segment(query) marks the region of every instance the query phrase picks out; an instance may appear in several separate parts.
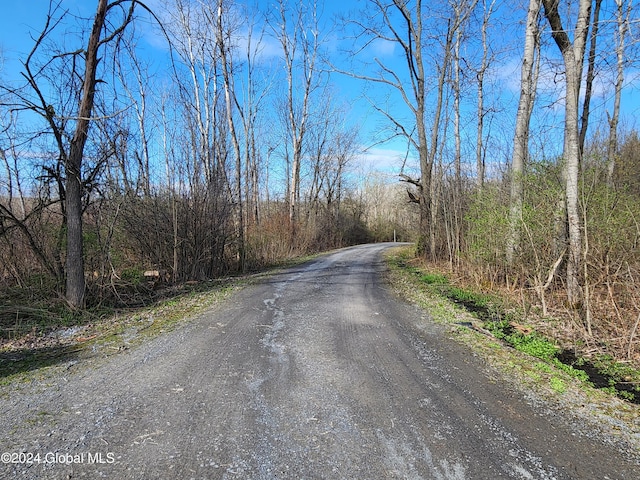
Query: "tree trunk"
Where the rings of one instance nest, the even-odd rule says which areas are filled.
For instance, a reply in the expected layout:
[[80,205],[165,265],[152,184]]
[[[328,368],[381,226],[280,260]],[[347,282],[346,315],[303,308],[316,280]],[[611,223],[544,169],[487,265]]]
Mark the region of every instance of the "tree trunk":
[[454,161],[455,179],[454,177],[452,226],[453,242],[452,248],[449,248],[449,260],[452,265],[454,257],[457,258],[460,251],[461,237],[462,233],[460,219],[463,215],[462,210],[462,174],[461,170],[462,154],[461,123],[461,109],[460,105],[461,101],[460,58],[460,49],[462,32],[459,28],[455,37],[452,71],[453,81],[454,107],[454,140],[455,146]]
[[232,67],[232,60],[227,54],[228,45],[227,42],[232,33],[225,31],[223,23],[223,7],[222,0],[219,0],[217,15],[217,38],[223,77],[227,123],[232,142],[235,159],[236,172],[237,208],[237,219],[238,261],[239,271],[245,272],[246,251],[245,246],[245,233],[244,210],[242,188],[242,159],[240,145],[233,116],[233,106],[232,99],[233,81],[231,73]]
[[429,186],[426,190],[430,192],[429,207],[430,220],[429,225],[430,253],[431,259],[435,260],[437,255],[436,224],[437,210],[433,206],[435,188],[431,184],[433,180],[432,175],[433,168],[440,143],[439,139],[440,131],[440,125],[443,108],[447,71],[451,67],[450,63],[453,45],[453,38],[456,28],[449,23],[445,40],[444,51],[442,63],[439,67],[435,109],[433,123],[431,127],[431,143],[428,152],[428,162],[427,166],[428,172]]
[[607,181],[609,186],[612,187],[616,160],[616,154],[618,146],[617,133],[619,119],[622,89],[624,81],[624,68],[625,60],[624,56],[625,50],[625,41],[629,24],[629,17],[631,10],[631,6],[630,1],[627,5],[627,11],[625,16],[624,11],[624,0],[615,0],[616,4],[616,18],[618,33],[618,38],[616,48],[617,67],[616,76],[614,105],[612,114],[608,115],[609,127],[609,137],[607,151]]
[[580,76],[575,69],[567,68],[567,100],[565,124],[565,147],[564,152],[565,170],[565,195],[569,241],[569,255],[567,265],[567,290],[569,305],[577,305],[581,302],[580,284],[582,245],[579,210],[579,177],[580,155],[578,128],[579,124],[578,115],[578,89]]
[[563,26],[558,10],[558,0],[543,0],[546,16],[552,31],[552,36],[562,55],[565,68],[566,86],[564,143],[563,153],[564,161],[565,200],[567,229],[569,237],[569,245],[566,276],[568,301],[570,305],[576,306],[580,304],[582,300],[580,275],[582,258],[582,242],[578,201],[579,197],[579,172],[581,157],[579,135],[579,94],[586,43],[589,27],[591,8],[591,0],[580,0],[573,43]]
[[579,141],[580,154],[582,155],[588,129],[590,109],[591,100],[593,88],[593,84],[595,77],[595,65],[597,50],[597,42],[599,26],[599,17],[602,0],[595,0],[593,16],[593,25],[591,33],[591,39],[588,60],[588,65],[585,86],[585,90],[582,113],[580,122]]
[[520,223],[522,219],[523,187],[524,166],[528,155],[529,131],[531,114],[535,97],[535,92],[537,81],[537,62],[539,58],[539,33],[538,20],[541,7],[541,0],[530,0],[528,11],[525,35],[525,44],[521,70],[521,87],[519,103],[517,112],[511,170],[510,211],[509,234],[506,247],[506,261],[509,266],[513,265],[515,255],[520,246]]
[[489,54],[489,48],[487,34],[490,18],[493,13],[495,0],[491,0],[490,5],[484,4],[484,14],[481,32],[482,44],[482,57],[481,64],[477,72],[477,118],[476,141],[476,179],[478,190],[482,190],[484,185],[485,173],[485,164],[483,143],[484,117],[485,113],[484,108],[484,78],[490,63]]
[[83,191],[82,178],[82,164],[84,148],[87,139],[90,120],[93,108],[95,91],[97,66],[99,61],[97,57],[102,29],[104,25],[108,5],[107,0],[99,0],[98,6],[88,44],[85,56],[85,71],[82,95],[75,132],[70,144],[69,153],[65,167],[66,173],[67,250],[66,263],[66,299],[73,308],[83,308],[85,300],[85,287],[83,247],[82,202]]
[[[311,96],[318,84],[316,62],[319,49],[317,6],[315,0],[308,5],[302,4],[296,5],[293,30],[288,32],[287,3],[283,0],[279,0],[280,15],[277,19],[278,25],[274,26],[274,31],[282,47],[285,63],[287,79],[287,93],[286,104],[292,152],[292,163],[289,194],[289,218],[292,235],[295,235],[295,223],[298,217],[298,206],[300,199],[300,179],[303,156],[303,149],[309,121]],[[295,88],[294,81],[295,62],[301,62],[302,76],[301,88]],[[309,36],[305,32],[307,27],[314,33]],[[305,25],[311,19],[311,25]]]

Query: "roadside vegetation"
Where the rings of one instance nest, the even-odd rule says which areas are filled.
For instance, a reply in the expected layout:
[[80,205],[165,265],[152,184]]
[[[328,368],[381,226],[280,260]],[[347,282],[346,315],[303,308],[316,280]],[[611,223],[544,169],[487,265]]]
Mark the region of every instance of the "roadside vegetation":
[[[590,410],[593,415],[606,414],[624,420],[636,434],[640,433],[638,426],[640,419],[640,370],[606,355],[586,356],[563,344],[563,335],[554,336],[549,324],[554,324],[554,319],[526,316],[511,295],[481,292],[476,286],[461,282],[416,258],[414,247],[403,247],[388,251],[389,281],[396,293],[427,310],[433,320],[450,327],[451,337],[468,345],[471,353],[481,356],[486,362],[519,387],[529,388],[554,401],[568,401],[575,410]],[[544,334],[539,328],[544,325]],[[614,397],[618,402],[610,403]]]
[[3,292],[1,297],[4,313],[11,308],[15,316],[12,323],[5,319],[0,340],[0,385],[9,384],[20,379],[28,380],[33,375],[47,375],[45,367],[66,368],[82,360],[112,355],[133,348],[141,343],[186,323],[212,308],[238,289],[284,268],[306,261],[312,257],[300,255],[251,273],[240,275],[231,275],[208,281],[183,283],[178,285],[165,284],[161,286],[143,280],[120,285],[121,289],[128,291],[135,289],[135,302],[124,303],[123,295],[118,296],[120,303],[106,303],[81,310],[72,310],[61,300],[53,301],[39,290],[40,296],[35,295],[26,300],[18,295],[24,294],[24,290]]
[[[16,308],[18,323],[12,332],[5,327],[0,352],[0,384],[8,384],[20,379],[29,380],[31,374],[38,376],[47,374],[47,367],[67,368],[84,359],[108,356],[134,347],[143,341],[169,331],[219,302],[246,280],[236,278],[190,285],[184,285],[160,291],[148,296],[145,305],[112,307],[103,306],[81,311],[71,311],[64,305],[56,305],[49,301],[34,302],[28,310]],[[18,333],[15,328],[21,329]]]

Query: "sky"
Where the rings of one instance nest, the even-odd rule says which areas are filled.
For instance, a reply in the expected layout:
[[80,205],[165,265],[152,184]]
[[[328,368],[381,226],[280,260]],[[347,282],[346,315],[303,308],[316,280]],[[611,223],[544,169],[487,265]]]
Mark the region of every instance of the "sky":
[[[383,118],[374,111],[364,97],[376,93],[376,101],[390,110],[399,108],[402,102],[392,93],[390,97],[379,85],[368,86],[345,75],[332,74],[336,95],[351,107],[350,117],[363,128],[362,145],[369,148],[361,159],[365,169],[374,168],[394,175],[398,173],[407,151],[406,141],[398,139],[380,144],[376,143]],[[0,0],[0,49],[2,61],[0,79],[12,81],[18,77],[20,62],[33,45],[33,37],[39,33],[46,17],[49,0]],[[498,162],[508,162],[510,140],[519,90],[520,51],[516,44],[507,49],[499,49],[487,86],[487,101],[496,102],[489,105],[495,112],[492,122],[491,142],[500,145],[494,154]],[[548,149],[547,155],[555,155],[562,136],[562,128],[558,118],[563,112],[558,83],[558,66],[550,64],[542,76],[539,101],[534,120],[541,123],[540,135],[533,139],[533,148]],[[632,85],[625,92],[623,103],[624,118],[622,123],[629,128],[638,128],[634,119],[640,114],[637,70],[631,66],[627,80]],[[406,67],[398,49],[388,42],[379,41],[368,46],[365,54],[378,58],[402,72]],[[138,46],[141,54],[159,58],[166,55],[166,49],[149,23],[136,28],[146,29]],[[352,12],[362,7],[364,0],[327,0],[322,4],[327,25],[332,15],[338,12]],[[598,96],[594,104],[594,119],[606,119],[606,108],[599,108],[611,103],[611,87],[602,82],[596,85]],[[523,9],[514,7],[515,2],[505,2],[506,8],[501,13],[502,21],[510,21],[508,41],[519,31],[519,15],[527,15]],[[95,12],[95,0],[62,0],[63,7],[88,18]],[[346,65],[337,31],[328,36],[327,49],[337,64]],[[468,121],[467,143],[471,152],[475,144],[473,118]],[[493,42],[494,46],[505,44],[504,28],[499,27]],[[264,55],[278,55],[278,49],[275,43],[267,41]],[[410,155],[407,167],[409,173],[415,172],[415,156]],[[474,108],[475,97],[471,94],[464,108]],[[261,7],[268,6],[274,0],[257,0]],[[157,8],[158,0],[147,0],[147,5]],[[470,57],[475,52],[466,52]]]
[[[32,47],[45,22],[49,6],[49,0],[31,0],[27,2],[12,0],[0,0],[0,56],[1,62],[0,79],[14,81],[20,78],[21,63]],[[383,170],[389,168],[398,170],[398,149],[406,149],[393,144],[382,146],[372,146],[376,139],[371,139],[380,122],[361,95],[362,83],[346,76],[336,74],[332,77],[337,83],[337,92],[341,99],[355,108],[350,116],[364,126],[367,150],[365,163],[373,165]],[[142,25],[143,32],[142,40],[138,45],[138,51],[150,57],[167,59],[167,48],[163,38],[152,25]],[[97,2],[93,0],[61,0],[62,9],[68,9],[70,13],[90,18],[95,11]],[[323,14],[327,23],[341,8],[344,12],[358,7],[362,4],[357,0],[347,0],[343,2],[328,0],[323,4]],[[263,56],[277,55],[280,51],[276,41],[267,39],[264,48]],[[387,45],[379,43],[371,47],[378,53],[389,55],[394,53]],[[147,0],[143,2],[161,15],[163,10],[159,6],[159,0]],[[271,2],[270,0],[258,0],[259,7],[263,8]]]
[[[32,47],[45,22],[49,6],[49,0],[30,0],[26,2],[10,0],[0,0],[0,48],[2,63],[0,79],[11,81],[20,80],[21,63]],[[367,151],[360,156],[364,171],[373,169],[390,172],[394,177],[400,167],[406,148],[405,142],[392,142],[385,145],[376,145],[375,132],[379,127],[380,122],[366,101],[361,97],[362,83],[346,76],[334,74],[333,79],[336,83],[336,93],[340,101],[347,103],[353,108],[349,116],[363,128],[363,147]],[[147,24],[135,27],[143,30],[142,40],[138,43],[138,51],[144,55],[166,60],[167,56],[167,48],[163,38],[152,25]],[[62,7],[71,13],[90,18],[95,11],[96,4],[95,0],[62,0]],[[323,5],[323,14],[328,22],[339,10],[338,6],[346,10],[357,8],[360,3],[356,0],[348,0],[344,2],[329,0]],[[276,40],[266,39],[263,56],[277,55],[279,51]],[[377,54],[394,55],[388,45],[377,43],[372,48]],[[148,0],[144,3],[162,15],[162,9],[158,7],[159,0]],[[258,0],[261,8],[268,4],[270,0]]]

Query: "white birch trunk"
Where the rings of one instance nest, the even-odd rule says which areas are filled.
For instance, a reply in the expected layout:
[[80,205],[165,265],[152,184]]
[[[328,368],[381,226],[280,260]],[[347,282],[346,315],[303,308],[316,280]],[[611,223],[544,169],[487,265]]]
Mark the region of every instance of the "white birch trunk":
[[510,219],[509,234],[506,247],[506,260],[508,265],[513,265],[515,256],[520,246],[520,224],[522,219],[523,191],[523,182],[524,168],[528,155],[529,133],[530,121],[535,95],[537,80],[536,56],[539,56],[539,35],[538,20],[541,7],[541,0],[530,0],[525,33],[525,44],[521,69],[521,86],[519,103],[517,113],[511,169],[510,210]]

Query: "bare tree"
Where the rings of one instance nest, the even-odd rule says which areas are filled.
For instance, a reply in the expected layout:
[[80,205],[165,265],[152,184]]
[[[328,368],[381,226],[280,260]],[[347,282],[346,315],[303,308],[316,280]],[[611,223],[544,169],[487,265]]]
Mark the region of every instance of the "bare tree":
[[[167,23],[171,42],[177,57],[174,62],[174,82],[180,93],[185,114],[190,125],[189,129],[193,144],[197,149],[195,153],[199,159],[194,167],[194,172],[203,174],[205,183],[214,183],[217,175],[216,144],[216,131],[220,109],[216,106],[221,96],[217,81],[219,62],[215,32],[206,20],[206,13],[209,6],[205,3],[198,4],[187,0],[175,0],[175,5],[170,9],[171,21]],[[188,70],[186,79],[182,69]]]
[[112,40],[123,31],[127,24],[132,20],[135,2],[131,2],[129,9],[121,25],[109,35],[102,37],[108,11],[122,3],[118,2],[109,4],[107,0],[99,0],[98,6],[95,16],[87,47],[84,53],[85,67],[82,95],[78,111],[78,116],[75,131],[69,145],[68,156],[65,161],[66,177],[67,246],[66,269],[66,298],[70,305],[77,308],[84,307],[85,284],[83,251],[82,208],[83,189],[81,177],[84,147],[86,143],[94,104],[94,98],[97,84],[98,56],[99,47]]
[[617,134],[619,120],[622,90],[624,83],[625,52],[626,44],[626,38],[628,34],[630,21],[630,17],[632,10],[632,0],[627,0],[625,9],[625,0],[615,0],[616,8],[617,41],[615,50],[616,54],[616,69],[615,92],[613,110],[608,116],[609,126],[609,138],[607,150],[608,163],[607,170],[607,180],[609,185],[613,186],[613,178],[615,169],[618,138]]
[[[57,148],[59,161],[65,171],[56,173],[59,183],[59,193],[64,199],[63,211],[66,231],[66,257],[65,261],[66,299],[70,306],[81,309],[85,303],[85,283],[83,249],[83,200],[87,185],[93,181],[100,167],[91,168],[86,177],[83,172],[85,147],[93,117],[96,91],[100,81],[98,74],[100,64],[99,51],[108,44],[119,39],[127,25],[132,21],[135,6],[140,3],[135,0],[116,0],[110,3],[106,0],[99,0],[86,47],[77,50],[58,53],[40,65],[36,65],[43,46],[60,24],[65,14],[56,18],[57,8],[50,8],[45,25],[25,61],[23,75],[27,83],[25,89],[11,91],[15,98],[14,110],[27,110],[39,114],[44,120]],[[57,111],[48,97],[51,93],[51,86],[60,90],[71,89],[66,95],[77,96],[77,110],[65,117],[66,112]],[[47,77],[47,72],[57,61],[65,71],[59,78]],[[42,86],[44,81],[49,81],[49,87]]]
[[[433,196],[432,174],[434,162],[438,149],[441,120],[447,73],[450,67],[453,39],[456,28],[449,23],[441,45],[432,45],[428,40],[429,29],[425,22],[428,17],[422,1],[418,0],[412,5],[400,0],[394,0],[391,5],[381,0],[369,0],[370,8],[363,16],[363,20],[350,20],[360,30],[358,38],[367,46],[376,41],[390,42],[400,48],[402,57],[406,60],[406,73],[409,81],[403,81],[401,74],[382,62],[378,57],[374,59],[377,75],[362,75],[351,72],[342,72],[366,81],[385,85],[395,90],[411,113],[411,122],[404,122],[400,116],[374,103],[373,107],[388,120],[395,135],[401,135],[417,153],[420,167],[420,178],[414,179],[402,174],[401,179],[417,187],[417,195],[410,194],[411,200],[419,205],[420,213],[419,231],[420,235],[418,242],[420,253],[436,257],[435,213],[432,202]],[[431,111],[431,125],[427,123],[428,80],[425,47],[429,50],[441,49],[436,65],[436,92]]]
[[559,0],[543,0],[545,14],[551,28],[551,34],[562,55],[565,71],[565,122],[563,151],[566,213],[569,242],[567,268],[567,291],[569,303],[577,306],[581,300],[581,287],[580,276],[582,261],[582,237],[580,225],[579,200],[579,171],[581,158],[579,132],[579,96],[584,58],[590,23],[591,0],[580,0],[572,40],[563,23],[559,10]]
[[510,213],[510,231],[506,249],[506,258],[509,265],[513,264],[515,254],[519,247],[520,241],[520,225],[522,220],[523,182],[524,168],[529,149],[529,129],[536,90],[540,56],[540,42],[539,17],[541,9],[541,0],[530,0],[528,10],[525,34],[525,40],[521,71],[521,84],[514,139],[511,168]]
[[333,222],[334,227],[339,213],[343,194],[346,170],[357,149],[358,132],[356,128],[346,126],[346,110],[337,108],[331,98],[325,98],[326,102],[321,108],[318,122],[313,125],[309,132],[310,141],[309,156],[311,163],[311,180],[307,194],[307,219],[313,213],[317,216],[323,210]]
[[[245,190],[247,217],[247,225],[251,222],[258,225],[261,220],[259,215],[261,190],[260,177],[260,147],[257,140],[260,119],[263,105],[272,88],[272,81],[267,72],[261,76],[259,57],[263,47],[264,28],[259,29],[256,24],[256,20],[251,18],[251,12],[247,12],[244,21],[247,25],[245,50],[239,52],[245,67],[243,74],[244,81],[240,80],[240,91],[234,95],[236,109],[241,119],[244,137]],[[242,102],[237,98],[242,95]]]
[[242,191],[242,162],[243,158],[240,145],[240,141],[234,117],[234,111],[239,104],[235,92],[233,75],[233,56],[231,38],[234,32],[229,20],[231,14],[224,0],[218,0],[215,17],[208,21],[214,29],[222,74],[226,112],[226,118],[234,154],[235,160],[236,217],[238,246],[238,258],[240,271],[244,271],[246,258],[245,241],[246,234],[245,229],[244,208]]
[[[63,228],[49,228],[49,232],[56,232],[54,240],[41,232],[48,230],[45,226],[55,224],[52,219],[60,209],[60,198],[50,194],[51,182],[55,185],[61,182],[60,175],[51,176],[41,175],[39,181],[28,177],[25,173],[31,169],[25,168],[23,149],[29,147],[31,143],[25,142],[20,138],[14,116],[8,111],[1,137],[0,158],[4,176],[0,176],[0,236],[11,253],[20,250],[19,244],[27,243],[29,256],[24,250],[22,254],[9,256],[4,262],[4,267],[18,283],[22,283],[22,279],[25,273],[23,266],[29,263],[28,259],[32,254],[41,266],[59,283],[64,280],[64,268],[62,263],[61,246],[63,235]],[[51,243],[60,248],[51,248]],[[50,169],[55,173],[55,167]]]
[[462,119],[461,105],[462,87],[461,50],[463,38],[466,34],[465,29],[468,21],[479,0],[469,0],[461,2],[456,2],[452,5],[453,15],[453,23],[456,27],[453,46],[451,81],[453,93],[454,139],[455,146],[454,159],[454,176],[452,228],[451,240],[453,245],[449,250],[453,253],[451,260],[459,255],[462,238],[462,149],[461,123]]
[[[122,47],[126,52],[126,57],[132,60],[124,65],[120,58],[115,59],[120,83],[125,94],[131,102],[140,143],[134,152],[138,176],[136,184],[147,197],[151,194],[151,160],[150,145],[153,134],[153,126],[150,121],[152,116],[150,113],[153,96],[151,94],[154,90],[153,78],[149,73],[149,68],[142,60],[136,57],[134,50],[134,43],[130,41],[124,41]],[[132,81],[129,76],[133,76],[133,88],[128,84]]]
[[583,102],[582,113],[580,118],[579,137],[579,143],[580,155],[582,156],[588,129],[591,103],[595,74],[597,50],[597,43],[599,35],[600,19],[600,15],[602,0],[594,0],[592,25],[590,37],[590,43],[589,52],[587,60],[587,69],[585,81],[585,90]]
[[485,178],[485,155],[483,143],[484,143],[484,125],[486,112],[484,102],[484,81],[486,73],[492,60],[489,50],[488,30],[490,20],[495,8],[496,0],[483,0],[483,9],[484,13],[481,27],[482,55],[480,65],[476,71],[477,85],[477,117],[476,140],[476,178],[477,186],[482,189]]
[[305,137],[310,119],[312,94],[321,84],[319,68],[319,52],[321,41],[319,29],[318,7],[315,0],[309,4],[279,0],[278,7],[278,16],[270,19],[272,29],[281,46],[285,63],[286,83],[285,104],[291,152],[291,168],[289,184],[289,219],[293,228],[298,214],[297,210],[300,199],[300,177]]

